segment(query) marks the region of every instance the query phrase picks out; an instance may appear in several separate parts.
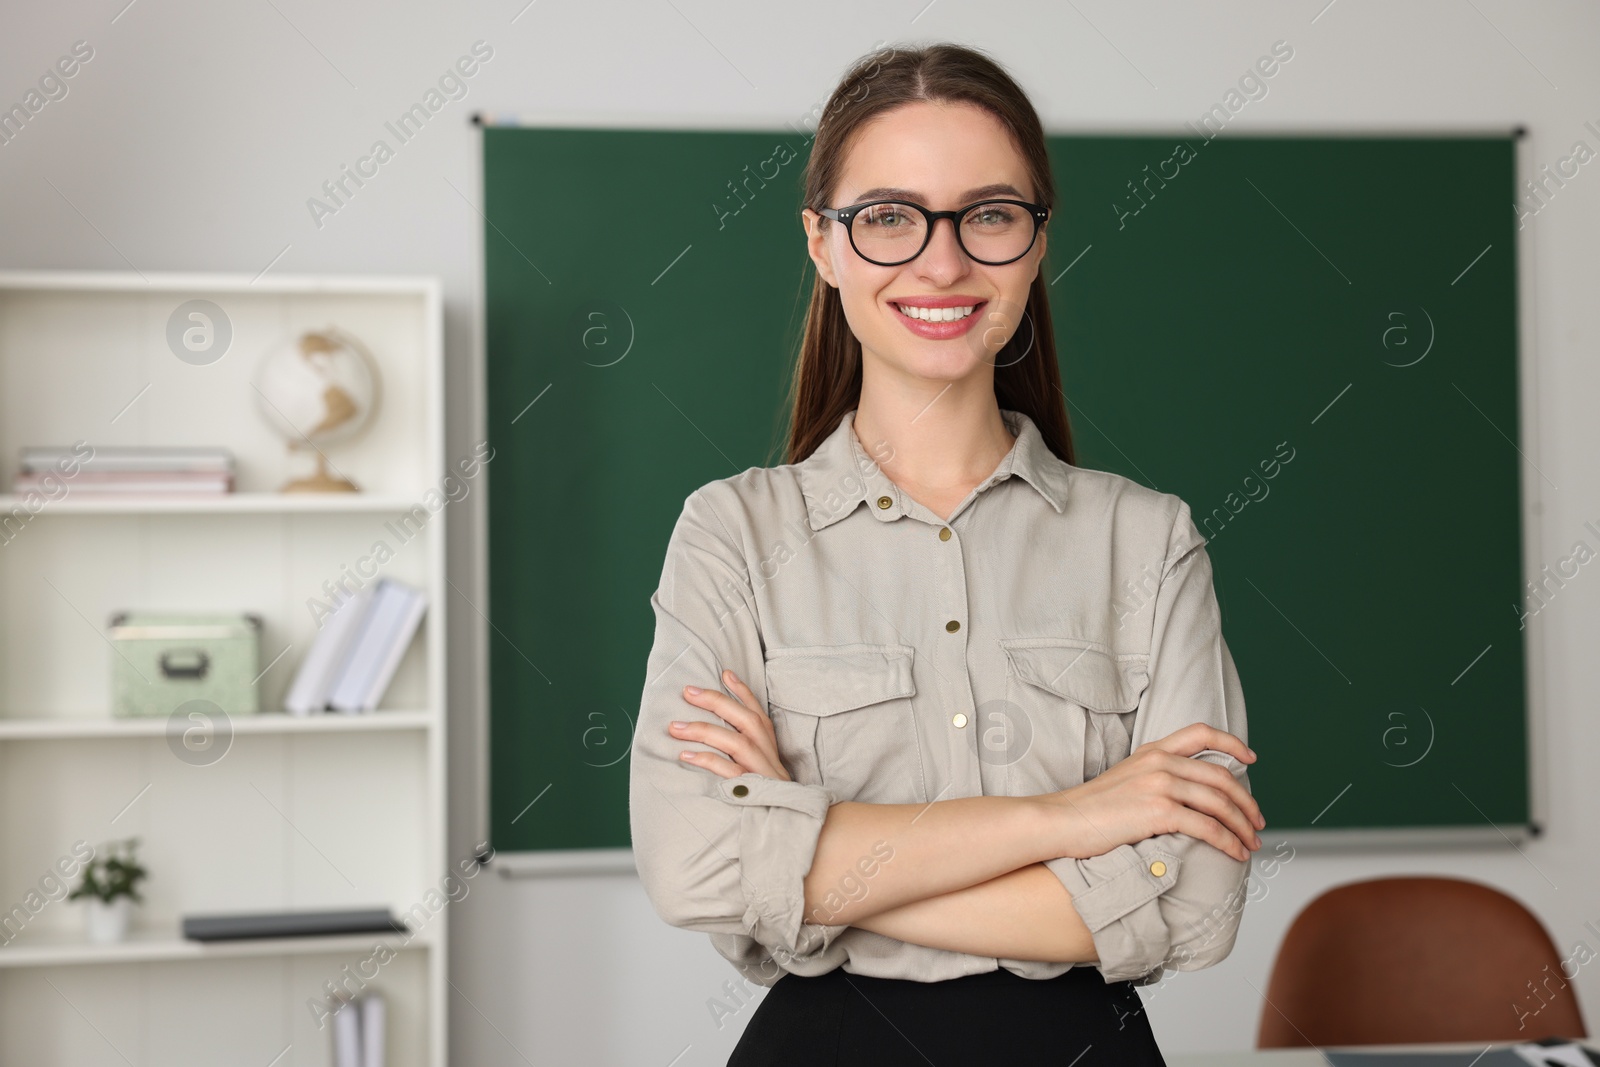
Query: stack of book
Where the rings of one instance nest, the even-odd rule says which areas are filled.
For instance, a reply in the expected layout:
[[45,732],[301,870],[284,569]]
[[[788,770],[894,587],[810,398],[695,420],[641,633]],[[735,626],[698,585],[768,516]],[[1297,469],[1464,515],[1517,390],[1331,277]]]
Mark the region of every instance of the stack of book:
[[80,445],[59,447],[45,446],[23,447],[19,469],[13,481],[13,492],[23,494],[34,490],[54,496],[64,484],[70,493],[167,494],[221,494],[233,491],[235,465],[230,450],[221,447]]
[[385,1060],[385,1035],[386,1003],[383,995],[375,990],[366,990],[341,1005],[333,1015],[334,1067],[383,1067]]
[[381,578],[376,584],[363,587],[343,599],[326,619],[301,663],[285,701],[285,709],[298,716],[327,711],[355,713],[375,710],[414,634],[425,610],[426,595],[420,590],[393,579]]

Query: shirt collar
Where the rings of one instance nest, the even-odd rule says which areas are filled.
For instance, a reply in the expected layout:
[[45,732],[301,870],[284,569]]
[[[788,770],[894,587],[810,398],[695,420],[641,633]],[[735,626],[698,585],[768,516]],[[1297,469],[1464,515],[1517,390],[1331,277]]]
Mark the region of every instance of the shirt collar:
[[[854,512],[865,501],[871,514],[880,521],[891,521],[906,513],[911,500],[885,475],[857,437],[853,426],[855,411],[846,411],[835,430],[797,467],[811,529],[820,530]],[[1022,412],[1001,408],[999,412],[1016,439],[991,476],[977,487],[981,492],[1013,475],[1021,476],[1059,513],[1064,510],[1068,489],[1070,468],[1051,451],[1031,419]]]

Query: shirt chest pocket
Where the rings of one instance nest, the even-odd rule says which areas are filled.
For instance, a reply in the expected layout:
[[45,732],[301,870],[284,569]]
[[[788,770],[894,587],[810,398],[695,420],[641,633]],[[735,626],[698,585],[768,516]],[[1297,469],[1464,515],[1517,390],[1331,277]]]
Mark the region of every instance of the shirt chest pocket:
[[1148,683],[1148,655],[1115,653],[1095,643],[1073,638],[1012,638],[999,640],[1007,660],[1006,699],[1031,730],[1032,743],[1027,753],[1013,763],[1013,795],[1030,795],[1070,788],[1090,779],[1129,755],[1139,700]]
[[909,645],[854,644],[767,649],[765,661],[768,700],[782,759],[794,780],[831,788],[840,799],[876,803],[925,803],[926,795],[914,703],[913,650]]

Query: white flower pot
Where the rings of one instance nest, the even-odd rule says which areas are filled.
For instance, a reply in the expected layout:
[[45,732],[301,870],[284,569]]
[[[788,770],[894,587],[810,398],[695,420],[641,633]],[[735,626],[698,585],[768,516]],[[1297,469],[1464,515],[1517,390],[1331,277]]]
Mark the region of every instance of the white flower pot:
[[86,927],[88,940],[93,943],[113,943],[125,941],[128,930],[132,901],[130,897],[122,896],[108,904],[95,897],[87,898]]

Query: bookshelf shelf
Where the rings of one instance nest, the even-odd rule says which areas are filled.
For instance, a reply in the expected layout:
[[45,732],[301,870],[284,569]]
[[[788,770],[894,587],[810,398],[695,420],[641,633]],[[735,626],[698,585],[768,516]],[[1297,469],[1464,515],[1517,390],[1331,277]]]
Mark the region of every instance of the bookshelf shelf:
[[[63,515],[101,514],[228,514],[381,513],[404,514],[422,505],[422,491],[413,496],[362,493],[340,494],[282,494],[266,492],[246,492],[211,495],[202,494],[157,496],[153,495],[72,493],[69,486],[68,495],[57,500],[45,502],[33,514],[33,518]],[[15,508],[23,507],[27,497],[21,494],[0,494],[0,514],[8,514]]]
[[[230,726],[235,735],[266,734],[327,734],[349,732],[401,731],[426,731],[435,726],[439,718],[429,711],[403,710],[373,712],[357,714],[324,713],[319,715],[297,716],[281,712],[265,712],[231,717]],[[67,740],[79,738],[138,738],[164,735],[170,727],[167,718],[114,718],[106,717],[56,717],[0,718],[0,741],[45,740]]]
[[[267,1062],[292,1043],[297,1064],[332,1063],[331,1035],[307,1022],[306,1007],[379,942],[397,950],[371,981],[387,1000],[390,1067],[443,1067],[447,1060],[449,909],[435,911],[418,932],[194,942],[180,936],[178,915],[387,906],[397,918],[430,899],[464,857],[448,855],[446,828],[446,612],[453,596],[445,575],[446,508],[476,490],[474,459],[445,456],[441,285],[435,277],[0,271],[0,678],[0,916],[23,928],[0,930],[0,1024],[0,1062],[59,1067],[86,1061],[76,1043],[87,1018],[121,1020],[168,1052],[162,1062]],[[251,614],[260,620],[259,712],[226,718],[228,747],[191,746],[169,717],[111,717],[114,646],[108,621],[121,612]],[[279,486],[310,474],[316,456],[288,446],[255,387],[266,358],[329,326],[356,337],[378,365],[377,407],[359,435],[317,442],[330,468],[362,488],[359,493],[278,493]],[[297,716],[282,711],[298,671],[344,595],[389,578],[424,594],[420,624],[406,645],[396,637],[363,696],[382,710]],[[111,456],[118,449],[228,449],[236,492],[151,494],[97,491],[63,476],[55,496],[11,489],[24,451],[62,448],[82,440]],[[149,875],[128,941],[88,943],[82,903],[48,903],[79,881],[78,849],[136,836]],[[227,349],[196,363],[172,339],[197,304],[229,328]],[[72,1002],[40,980],[41,969],[71,967],[49,977]]]
[[187,940],[172,930],[130,930],[127,941],[111,944],[93,944],[80,935],[68,933],[25,934],[0,949],[0,969],[50,966],[128,963],[328,954],[366,954],[381,942],[395,952],[432,948],[430,933],[423,929],[407,940],[404,935],[379,933],[283,938],[259,938],[211,942]]

